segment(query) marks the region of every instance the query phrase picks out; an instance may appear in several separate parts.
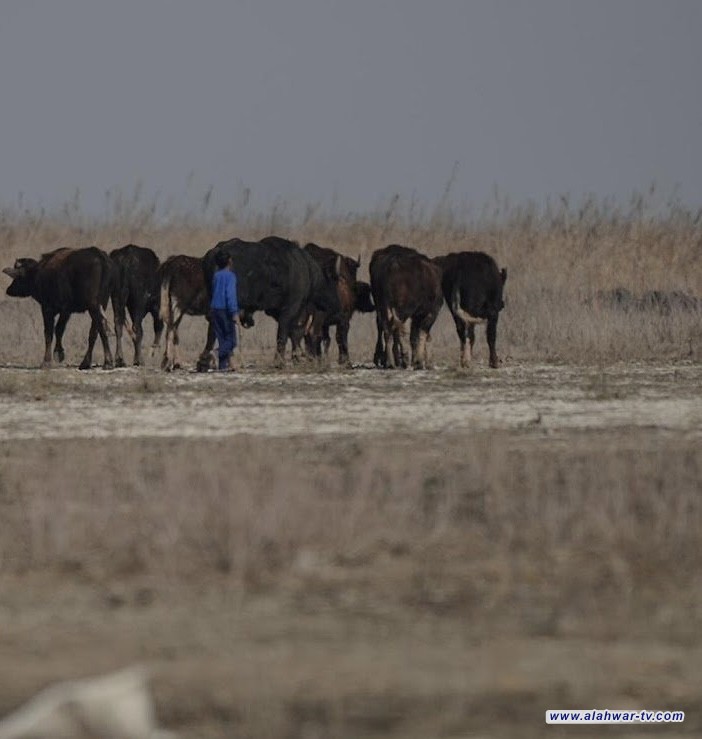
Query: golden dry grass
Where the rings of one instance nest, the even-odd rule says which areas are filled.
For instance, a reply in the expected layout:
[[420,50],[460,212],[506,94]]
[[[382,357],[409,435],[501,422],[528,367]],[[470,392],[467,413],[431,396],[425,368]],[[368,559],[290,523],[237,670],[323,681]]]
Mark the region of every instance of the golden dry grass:
[[[485,250],[508,269],[506,303],[497,339],[501,356],[554,361],[602,362],[633,359],[701,357],[702,331],[699,313],[676,312],[666,317],[653,312],[625,314],[591,307],[584,302],[597,291],[622,286],[639,295],[649,289],[678,290],[702,297],[702,218],[673,199],[661,206],[654,189],[621,205],[591,198],[575,203],[564,197],[541,209],[534,205],[514,206],[497,194],[493,203],[477,211],[461,210],[442,202],[430,212],[396,197],[369,213],[329,213],[317,204],[299,210],[278,202],[266,213],[252,212],[246,196],[217,216],[208,212],[209,197],[205,194],[202,211],[185,215],[159,211],[155,203],[145,203],[138,187],[130,198],[113,192],[104,218],[88,217],[81,212],[79,198],[57,213],[27,212],[16,206],[0,212],[0,261],[9,264],[18,256],[36,255],[61,245],[80,246],[95,244],[107,250],[132,242],[153,248],[162,259],[177,252],[200,256],[219,240],[236,236],[253,240],[273,232],[302,242],[313,241],[362,258],[365,277],[371,252],[391,242],[410,244],[430,255],[462,250]],[[41,320],[36,306],[6,299],[0,301],[3,362],[35,363],[41,352]],[[457,341],[446,309],[434,330],[433,355],[442,361],[454,358]],[[374,329],[372,318],[357,317],[351,348],[356,359],[365,361],[372,356]],[[272,350],[270,322],[262,317],[260,326],[245,334],[245,343],[256,350]],[[185,352],[195,356],[202,344],[204,329],[198,320],[189,319],[184,326]],[[85,332],[74,318],[67,334],[69,358],[81,350]]]
[[[101,583],[141,574],[183,584],[225,574],[234,590],[276,587],[310,563],[309,572],[361,573],[356,586],[372,597],[405,603],[411,609],[461,612],[493,629],[502,620],[518,629],[615,635],[637,629],[670,637],[673,623],[660,632],[649,618],[667,591],[687,598],[694,607],[676,626],[679,638],[692,637],[698,627],[702,595],[694,575],[702,563],[702,503],[698,495],[702,458],[696,439],[639,430],[613,446],[617,434],[576,432],[550,443],[508,432],[479,433],[472,437],[430,436],[283,440],[235,437],[223,441],[157,440],[6,442],[2,446],[3,493],[0,503],[0,573],[75,572]],[[638,624],[639,608],[647,602],[646,620]],[[391,573],[398,577],[390,589],[386,577]],[[524,622],[522,607],[535,609]],[[529,582],[531,592],[523,591],[518,583]],[[515,611],[505,608],[513,598]]]

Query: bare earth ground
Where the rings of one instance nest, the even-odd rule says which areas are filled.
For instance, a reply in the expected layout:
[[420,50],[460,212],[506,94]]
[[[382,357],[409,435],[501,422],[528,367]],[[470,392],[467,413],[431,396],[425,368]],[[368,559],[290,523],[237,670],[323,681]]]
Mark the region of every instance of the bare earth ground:
[[547,435],[587,429],[654,428],[699,433],[702,428],[702,371],[697,364],[679,362],[675,364],[632,363],[601,367],[518,364],[494,372],[478,365],[467,371],[447,366],[426,372],[380,372],[365,364],[350,370],[318,370],[307,364],[304,371],[244,368],[236,374],[178,372],[167,374],[151,370],[128,369],[77,373],[73,367],[49,371],[0,368],[0,439],[155,437],[221,437],[239,433],[260,436],[473,432],[494,429],[531,430]]
[[[139,660],[152,666],[159,716],[184,737],[422,737],[697,736],[702,732],[702,587],[701,572],[702,365],[678,362],[585,366],[506,363],[500,370],[440,368],[425,372],[250,368],[232,376],[132,369],[109,371],[0,369],[0,716],[54,679],[98,673]],[[685,724],[654,729],[546,727],[546,708],[622,707],[687,710]]]

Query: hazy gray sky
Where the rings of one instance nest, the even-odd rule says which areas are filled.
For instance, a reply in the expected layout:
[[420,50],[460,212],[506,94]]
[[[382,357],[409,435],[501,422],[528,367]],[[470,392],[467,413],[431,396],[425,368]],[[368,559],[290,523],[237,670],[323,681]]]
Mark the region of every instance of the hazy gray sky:
[[195,189],[213,185],[216,202],[224,203],[244,184],[264,203],[275,197],[330,202],[335,192],[340,209],[366,209],[396,191],[429,204],[437,201],[456,161],[459,165],[454,193],[482,205],[496,185],[516,200],[587,191],[624,196],[655,181],[665,190],[679,184],[683,200],[702,204],[702,3],[698,0],[393,0],[231,0],[227,1],[141,0],[14,0],[0,4],[0,203],[14,202],[20,190],[31,203],[63,203],[79,186],[85,207],[100,212],[107,188],[143,181],[145,192],[185,198],[187,175],[194,172]]

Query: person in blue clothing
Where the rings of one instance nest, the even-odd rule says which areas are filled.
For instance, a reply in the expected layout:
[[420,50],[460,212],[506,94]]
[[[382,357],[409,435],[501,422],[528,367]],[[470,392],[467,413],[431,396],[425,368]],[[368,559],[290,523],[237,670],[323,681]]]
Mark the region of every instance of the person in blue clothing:
[[234,371],[232,353],[237,344],[236,330],[235,325],[238,321],[237,279],[235,274],[232,270],[232,261],[230,255],[224,251],[220,251],[215,258],[217,269],[213,277],[211,307],[211,318],[218,344],[219,371]]

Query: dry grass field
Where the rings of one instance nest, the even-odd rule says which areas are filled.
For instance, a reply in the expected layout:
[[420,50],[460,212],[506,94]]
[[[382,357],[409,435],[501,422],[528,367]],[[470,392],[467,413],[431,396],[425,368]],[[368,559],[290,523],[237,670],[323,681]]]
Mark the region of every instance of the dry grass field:
[[[622,207],[591,201],[573,205],[564,200],[542,212],[502,202],[472,215],[441,205],[430,213],[395,200],[367,215],[326,214],[315,206],[297,216],[281,205],[264,215],[248,212],[245,200],[219,215],[164,216],[136,197],[114,198],[104,219],[89,220],[74,203],[55,215],[11,209],[0,213],[0,265],[62,245],[149,245],[162,257],[176,253],[201,254],[222,237],[277,234],[330,246],[363,259],[363,276],[373,249],[397,241],[431,253],[480,248],[494,255],[509,274],[498,334],[499,370],[488,370],[483,331],[479,327],[475,367],[459,371],[457,340],[445,310],[431,335],[432,370],[381,372],[370,367],[374,338],[373,317],[356,317],[349,340],[355,368],[339,370],[332,361],[273,370],[273,324],[263,316],[242,338],[241,371],[234,376],[158,371],[158,356],[146,368],[78,373],[88,322],[75,316],[66,331],[67,369],[38,370],[43,349],[37,304],[0,297],[0,717],[52,680],[95,674],[140,661],[151,668],[159,718],[182,737],[374,738],[600,736],[605,732],[544,725],[546,708],[620,707],[686,710],[686,723],[654,731],[674,738],[702,733],[702,363],[702,321],[699,311],[617,311],[591,302],[596,292],[621,286],[638,295],[653,289],[702,295],[702,218],[674,203],[654,210],[647,194]],[[184,319],[183,353],[194,360],[204,341],[203,320]],[[630,739],[655,733],[635,727],[610,727],[607,733]]]

